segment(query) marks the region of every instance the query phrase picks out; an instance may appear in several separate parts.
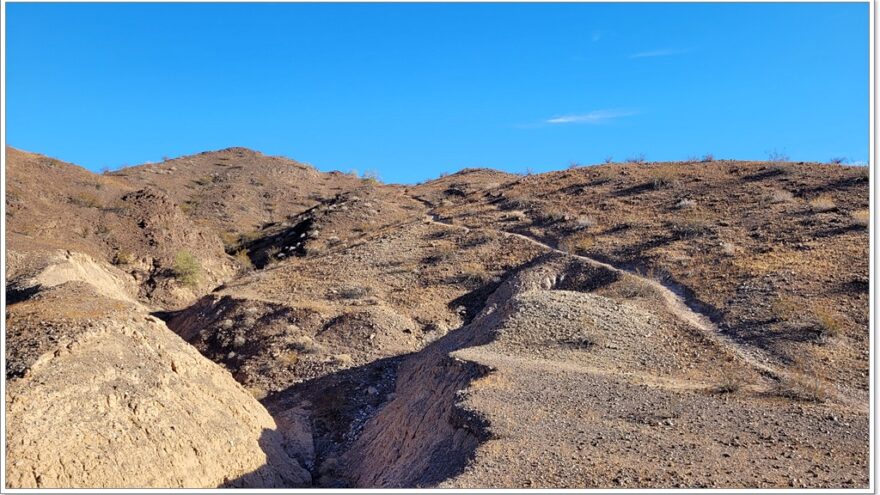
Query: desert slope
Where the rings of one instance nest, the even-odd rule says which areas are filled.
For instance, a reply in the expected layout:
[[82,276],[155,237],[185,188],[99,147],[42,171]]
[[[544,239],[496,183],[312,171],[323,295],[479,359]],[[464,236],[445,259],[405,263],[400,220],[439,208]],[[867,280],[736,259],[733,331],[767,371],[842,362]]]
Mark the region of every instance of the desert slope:
[[[99,175],[45,157],[8,149],[7,244],[7,372],[11,426],[7,475],[21,486],[109,486],[130,478],[128,486],[495,487],[526,488],[588,487],[839,488],[868,486],[868,183],[866,169],[803,163],[712,162],[612,164],[527,176],[474,168],[414,186],[388,185],[339,173],[322,173],[298,162],[231,147]],[[84,432],[106,439],[79,451],[54,451],[48,430],[65,430],[64,443]],[[95,416],[71,413],[75,395],[85,398]],[[180,252],[192,253],[195,276],[180,268]]]

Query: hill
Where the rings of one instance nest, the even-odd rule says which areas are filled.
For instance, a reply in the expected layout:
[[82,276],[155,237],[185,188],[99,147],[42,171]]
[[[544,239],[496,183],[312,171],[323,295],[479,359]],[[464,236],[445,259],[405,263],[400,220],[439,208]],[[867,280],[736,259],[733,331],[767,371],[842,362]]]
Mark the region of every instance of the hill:
[[[7,152],[7,369],[9,432],[7,478],[14,487],[106,487],[124,480],[147,486],[478,487],[543,488],[583,487],[844,488],[868,486],[869,409],[868,170],[819,164],[730,161],[608,164],[527,176],[474,168],[414,186],[382,184],[235,147],[97,175],[70,164],[9,148]],[[121,414],[70,414],[74,393],[100,412],[121,399],[138,420],[120,430]],[[254,465],[234,464],[218,453],[217,436],[237,436],[235,455],[258,459]],[[112,455],[102,445],[65,453],[84,434],[108,437]],[[170,452],[175,466],[197,461],[198,468],[176,473],[161,452]],[[70,462],[87,468],[49,475]],[[189,420],[210,410],[210,426]],[[109,431],[132,432],[121,441]],[[95,463],[109,454],[115,465]]]

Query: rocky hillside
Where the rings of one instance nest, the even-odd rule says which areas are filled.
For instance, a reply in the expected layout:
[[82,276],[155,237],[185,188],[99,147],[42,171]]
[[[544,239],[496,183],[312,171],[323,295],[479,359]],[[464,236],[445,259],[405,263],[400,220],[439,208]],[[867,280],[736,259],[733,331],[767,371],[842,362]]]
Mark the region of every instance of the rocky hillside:
[[868,328],[868,170],[807,163],[706,162],[609,164],[527,176],[474,168],[416,186],[387,185],[341,173],[325,173],[288,159],[232,148],[96,175],[73,165],[13,149],[7,149],[7,479],[10,487],[224,486],[604,488],[608,487],[845,488],[868,486],[869,337]]

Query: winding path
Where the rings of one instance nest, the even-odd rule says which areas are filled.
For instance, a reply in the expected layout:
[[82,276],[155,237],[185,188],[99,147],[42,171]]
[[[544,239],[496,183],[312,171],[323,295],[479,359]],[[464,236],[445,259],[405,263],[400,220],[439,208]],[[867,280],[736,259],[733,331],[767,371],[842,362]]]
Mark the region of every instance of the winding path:
[[[697,329],[711,342],[731,352],[737,357],[763,375],[777,381],[783,373],[766,364],[753,352],[744,348],[733,340],[725,336],[711,320],[709,316],[694,309],[687,305],[682,297],[671,286],[639,274],[589,257],[568,252],[528,236],[522,234],[484,227],[480,227],[480,230],[490,231],[506,237],[514,237],[538,246],[549,251],[581,260],[594,266],[599,267],[627,276],[637,278],[641,282],[652,287],[662,297],[668,311],[683,322]],[[462,229],[470,228],[443,221],[440,217],[429,210],[426,216],[427,221],[437,225]],[[413,198],[431,207],[427,201],[419,198]]]

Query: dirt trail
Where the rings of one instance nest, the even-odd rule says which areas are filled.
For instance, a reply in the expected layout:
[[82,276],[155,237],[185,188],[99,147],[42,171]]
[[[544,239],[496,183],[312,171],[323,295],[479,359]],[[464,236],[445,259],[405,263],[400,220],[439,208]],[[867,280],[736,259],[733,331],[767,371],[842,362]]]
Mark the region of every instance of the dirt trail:
[[[693,305],[688,305],[677,287],[671,284],[645,277],[636,272],[606,263],[589,257],[568,252],[528,236],[517,233],[485,227],[479,229],[497,233],[504,236],[518,238],[550,251],[582,260],[594,266],[604,268],[622,275],[636,278],[655,289],[662,297],[668,311],[682,321],[697,329],[709,340],[720,347],[728,349],[746,364],[761,374],[774,381],[779,381],[788,374],[771,366],[755,351],[745,347],[723,334],[707,314],[701,312]],[[863,402],[854,391],[838,386],[836,397],[839,402],[856,410],[867,411]],[[426,220],[437,225],[462,229],[470,228],[443,221],[440,217],[429,210],[426,215]],[[434,208],[428,201],[413,197],[430,208]]]
[[[722,333],[708,315],[688,305],[673,285],[645,277],[635,272],[585,256],[568,252],[523,234],[483,227],[480,229],[498,233],[503,236],[519,238],[549,251],[576,258],[595,266],[607,269],[625,276],[634,277],[655,289],[662,297],[668,311],[682,321],[697,329],[710,341],[722,348],[728,349],[746,364],[761,374],[775,381],[779,381],[786,373],[767,364],[756,353],[744,347]],[[858,408],[863,407],[858,399],[847,391],[841,390],[837,398],[844,404]],[[425,220],[438,225],[462,229],[470,228],[443,221],[440,217],[429,210]],[[414,197],[431,209],[431,204],[425,200]]]

